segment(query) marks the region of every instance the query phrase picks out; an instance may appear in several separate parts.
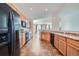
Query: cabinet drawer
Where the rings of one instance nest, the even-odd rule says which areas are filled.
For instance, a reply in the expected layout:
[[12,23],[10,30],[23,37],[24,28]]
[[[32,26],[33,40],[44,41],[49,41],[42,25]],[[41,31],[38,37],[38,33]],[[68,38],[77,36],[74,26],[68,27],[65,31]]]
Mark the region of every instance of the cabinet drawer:
[[54,35],[54,39],[57,40],[59,39],[59,36],[58,35]]
[[43,40],[49,42],[50,42],[50,33],[48,32],[41,32],[41,40]]
[[78,41],[71,39],[67,38],[67,43],[71,44],[75,46],[79,47],[79,41]]
[[66,38],[62,36],[59,36],[59,39],[65,41],[66,41]]
[[77,49],[78,48],[72,45],[67,44],[67,56],[79,56],[79,50]]

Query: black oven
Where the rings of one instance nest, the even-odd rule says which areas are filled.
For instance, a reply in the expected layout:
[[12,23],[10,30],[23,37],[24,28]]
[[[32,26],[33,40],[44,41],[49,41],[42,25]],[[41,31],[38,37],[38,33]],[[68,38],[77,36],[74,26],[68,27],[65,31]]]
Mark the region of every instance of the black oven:
[[21,25],[24,29],[26,26],[26,22],[25,21],[21,21]]

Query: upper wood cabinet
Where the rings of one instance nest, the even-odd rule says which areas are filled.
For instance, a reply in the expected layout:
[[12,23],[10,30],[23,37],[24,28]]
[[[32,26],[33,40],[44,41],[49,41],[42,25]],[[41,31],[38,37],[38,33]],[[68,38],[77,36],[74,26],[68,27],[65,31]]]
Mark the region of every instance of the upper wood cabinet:
[[25,19],[27,19],[27,16],[22,12],[21,11],[15,4],[11,3],[6,3],[10,8],[11,6],[11,9],[15,11],[17,13],[22,17]]
[[26,23],[26,19],[22,16],[20,16],[21,20],[21,21],[25,21]]

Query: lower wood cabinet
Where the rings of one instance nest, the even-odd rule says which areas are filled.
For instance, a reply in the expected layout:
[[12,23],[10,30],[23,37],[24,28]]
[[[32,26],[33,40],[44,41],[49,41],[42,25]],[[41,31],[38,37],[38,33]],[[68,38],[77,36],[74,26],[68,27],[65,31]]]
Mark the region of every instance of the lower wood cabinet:
[[77,40],[66,37],[58,35],[54,35],[54,46],[65,56],[79,56],[79,40]]
[[58,35],[54,35],[54,45],[57,49],[59,46],[59,40]]
[[61,53],[66,56],[66,42],[62,41],[64,40],[59,40],[59,48],[58,48]]
[[54,38],[54,46],[64,55],[66,55],[66,44],[65,37],[59,36],[60,35],[55,35]]
[[78,50],[70,45],[67,45],[67,56],[79,56],[79,50]]
[[40,39],[46,41],[46,42],[50,42],[50,33],[48,32],[41,32]]
[[23,47],[26,42],[25,33],[21,33],[21,49]]
[[67,56],[79,56],[79,41],[74,40],[69,38],[67,38]]

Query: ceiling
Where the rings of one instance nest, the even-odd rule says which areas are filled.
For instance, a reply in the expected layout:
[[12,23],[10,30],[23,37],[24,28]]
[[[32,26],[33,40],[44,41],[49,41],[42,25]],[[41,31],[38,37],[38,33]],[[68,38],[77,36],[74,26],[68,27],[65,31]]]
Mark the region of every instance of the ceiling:
[[28,16],[29,19],[34,20],[40,19],[43,18],[47,18],[52,17],[60,12],[60,11],[64,5],[63,3],[15,3],[18,8],[21,9],[22,12],[27,16]]

